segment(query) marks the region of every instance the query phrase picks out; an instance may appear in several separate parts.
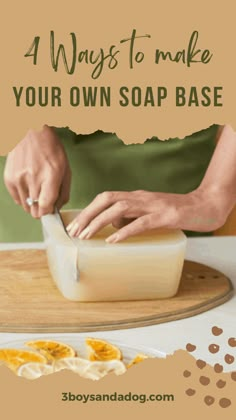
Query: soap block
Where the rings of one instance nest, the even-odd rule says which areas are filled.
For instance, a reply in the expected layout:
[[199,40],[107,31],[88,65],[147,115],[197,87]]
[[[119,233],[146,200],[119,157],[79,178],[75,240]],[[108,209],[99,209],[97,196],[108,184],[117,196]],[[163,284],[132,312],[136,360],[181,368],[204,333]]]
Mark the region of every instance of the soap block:
[[[169,298],[177,294],[182,272],[186,247],[186,237],[181,230],[153,230],[125,240],[119,243],[107,244],[104,240],[116,230],[111,226],[107,226],[89,240],[70,239],[55,215],[49,215],[43,217],[43,227],[50,271],[61,293],[68,299],[83,302],[90,301],[119,301],[157,299]],[[62,213],[62,217],[66,225],[76,216],[75,212],[67,211]]]

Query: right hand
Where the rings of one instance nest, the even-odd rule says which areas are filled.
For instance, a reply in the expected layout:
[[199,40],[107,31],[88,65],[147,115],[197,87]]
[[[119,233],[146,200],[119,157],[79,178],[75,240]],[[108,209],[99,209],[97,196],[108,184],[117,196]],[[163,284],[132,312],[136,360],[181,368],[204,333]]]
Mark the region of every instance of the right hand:
[[[45,125],[40,132],[30,130],[24,138],[8,155],[6,162],[4,173],[4,180],[7,188],[10,194],[16,203],[20,205],[35,218],[40,218],[43,214],[53,213],[55,202],[59,208],[69,200],[71,177],[71,172],[66,154],[63,147],[53,129]],[[28,196],[34,199],[39,199],[38,203],[34,204],[30,207],[25,203]]]

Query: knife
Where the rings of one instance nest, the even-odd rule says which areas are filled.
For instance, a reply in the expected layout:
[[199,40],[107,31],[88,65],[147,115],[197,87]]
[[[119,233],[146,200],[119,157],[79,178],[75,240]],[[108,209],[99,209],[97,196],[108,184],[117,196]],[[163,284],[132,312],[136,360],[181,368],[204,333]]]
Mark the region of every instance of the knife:
[[67,230],[66,227],[66,226],[62,218],[60,211],[57,206],[55,206],[54,211],[54,213],[61,226],[62,226],[67,236],[73,243],[75,246],[75,239],[69,235]]

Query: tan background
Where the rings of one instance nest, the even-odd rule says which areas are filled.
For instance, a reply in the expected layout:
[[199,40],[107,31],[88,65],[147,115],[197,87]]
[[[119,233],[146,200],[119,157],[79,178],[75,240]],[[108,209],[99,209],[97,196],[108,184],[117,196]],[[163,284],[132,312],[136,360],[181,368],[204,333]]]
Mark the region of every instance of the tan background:
[[[221,3],[203,0],[194,3],[186,0],[150,1],[141,2],[120,0],[116,3],[103,0],[98,2],[69,0],[61,3],[56,0],[35,2],[24,0],[20,2],[10,0],[2,5],[0,21],[1,34],[0,43],[2,61],[0,88],[1,129],[0,153],[5,154],[21,139],[29,128],[40,128],[44,123],[57,126],[68,126],[77,132],[88,133],[98,129],[115,133],[126,142],[142,142],[148,137],[155,135],[163,139],[175,136],[181,137],[215,123],[221,124],[228,123],[236,128],[235,109],[235,96],[236,92],[235,73],[236,67],[235,50],[236,28],[235,23],[234,0],[226,0]],[[153,418],[163,415],[167,418],[197,419],[210,414],[215,420],[226,414],[229,420],[235,418],[235,384],[227,373],[227,387],[224,392],[216,389],[214,372],[209,372],[213,379],[211,385],[207,390],[199,384],[198,372],[191,377],[193,387],[198,391],[192,398],[185,396],[186,382],[192,383],[181,375],[188,366],[195,372],[195,360],[185,352],[180,352],[166,360],[149,361],[132,369],[122,378],[109,377],[96,384],[65,372],[38,380],[33,383],[18,378],[5,368],[1,368],[1,411],[6,418],[40,419],[53,417],[59,419],[95,418],[112,419],[128,417],[130,412],[137,420],[147,416]],[[44,86],[59,85],[65,93],[72,85],[112,86],[114,101],[116,89],[122,86],[150,86],[166,85],[170,93],[175,85],[224,86],[224,106],[220,108],[175,108],[169,100],[163,108],[122,108],[114,104],[111,108],[63,108],[15,107],[11,88],[13,86]],[[74,76],[68,76],[62,70],[55,74],[49,65],[49,31],[53,29],[58,40],[69,45],[69,33],[74,31],[77,35],[79,49],[107,47],[111,44],[118,44],[119,40],[130,36],[133,28],[137,28],[138,34],[152,34],[151,40],[140,40],[139,45],[146,54],[145,62],[131,71],[127,67],[128,54],[122,53],[118,69],[106,72],[97,80],[92,82],[87,66],[79,66]],[[97,403],[85,404],[60,402],[60,394],[65,391],[77,393],[123,392],[154,393],[173,392],[177,398],[174,403],[141,404],[137,403]],[[154,65],[154,52],[156,48],[174,50],[186,48],[193,29],[199,31],[199,48],[209,48],[214,55],[209,65],[195,64],[189,69],[182,64],[166,63]],[[39,65],[33,67],[29,58],[23,58],[35,35],[41,35]],[[213,406],[207,407],[202,401],[206,391],[215,396],[217,400]],[[226,394],[234,403],[227,409],[220,408],[217,401]]]
[[[29,128],[39,128],[44,123],[57,126],[68,126],[79,133],[87,133],[99,129],[115,133],[126,142],[142,142],[148,137],[156,135],[163,139],[177,136],[181,138],[190,133],[209,126],[213,123],[229,123],[236,128],[235,106],[236,86],[234,82],[236,69],[235,50],[236,29],[233,0],[226,0],[220,5],[212,1],[204,1],[190,2],[185,0],[160,2],[153,0],[143,2],[119,0],[116,4],[103,0],[98,2],[69,0],[65,3],[54,0],[35,2],[24,0],[20,3],[10,0],[4,4],[4,9],[1,15],[1,53],[4,63],[1,67],[0,108],[4,113],[2,117],[2,142],[0,153],[5,154],[21,139]],[[57,42],[62,42],[70,49],[70,32],[76,32],[79,49],[95,49],[103,47],[107,50],[111,44],[119,45],[119,40],[129,37],[135,27],[138,35],[151,34],[152,38],[139,40],[137,46],[145,52],[145,61],[129,71],[127,45],[120,46],[119,66],[113,71],[105,70],[99,79],[91,81],[91,66],[79,65],[73,76],[66,75],[62,69],[55,74],[50,65],[49,32],[54,29]],[[117,88],[123,85],[128,86],[167,86],[169,90],[169,101],[161,108],[154,107],[140,108],[129,107],[123,108],[117,105],[116,96]],[[174,107],[173,89],[176,85],[191,86],[224,86],[224,106],[215,108],[193,107],[178,108]],[[41,107],[15,107],[15,101],[11,86],[61,86],[64,93],[64,107],[59,108]],[[154,52],[156,48],[173,51],[187,48],[190,36],[195,29],[199,31],[198,48],[212,50],[213,59],[206,65],[197,63],[188,68],[184,64],[164,63],[158,65],[154,64]],[[66,93],[72,85],[79,86],[112,86],[114,102],[112,108],[68,108],[66,101]],[[23,58],[36,35],[41,36],[37,66],[33,66],[31,58]]]
[[[235,419],[235,403],[236,382],[231,380],[230,373],[220,374],[215,373],[212,367],[206,366],[203,371],[197,367],[193,357],[184,351],[180,350],[165,360],[161,359],[153,361],[148,360],[132,368],[124,375],[114,377],[108,376],[97,382],[79,377],[71,372],[61,372],[32,381],[17,377],[5,368],[1,367],[1,381],[5,385],[1,387],[1,411],[11,419],[15,418],[15,415],[26,420],[32,419],[39,420],[43,418],[70,419],[114,419],[127,418],[141,419],[146,418],[153,419],[160,418],[171,419],[176,418],[186,420],[190,419],[209,418],[220,420],[224,416],[229,420]],[[174,394],[175,402],[148,402],[143,404],[138,402],[92,402],[85,404],[78,402],[61,402],[62,392],[70,392],[74,394],[94,394],[111,393],[125,394],[131,392],[135,394]],[[234,402],[227,408],[220,408],[219,401],[223,396]],[[207,386],[201,385],[199,379],[201,375],[209,376],[211,383]],[[214,396],[215,400],[214,405],[208,406],[203,402],[206,395]],[[215,386],[219,379],[226,381],[226,386],[221,390]],[[195,389],[196,393],[193,397],[186,396],[185,391],[189,388]],[[188,379],[182,375],[185,369],[191,371],[191,375]]]

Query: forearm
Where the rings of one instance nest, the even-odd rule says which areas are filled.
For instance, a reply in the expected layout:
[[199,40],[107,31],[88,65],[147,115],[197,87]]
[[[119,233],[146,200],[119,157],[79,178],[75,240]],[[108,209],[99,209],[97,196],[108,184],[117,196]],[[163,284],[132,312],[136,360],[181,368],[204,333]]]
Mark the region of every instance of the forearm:
[[121,192],[111,191],[100,194],[85,208],[67,228],[69,236],[77,236],[81,239],[89,239],[105,226],[111,223],[117,225],[117,221],[126,221],[131,222],[123,226],[113,235],[106,239],[108,243],[115,243],[142,232],[157,228],[182,229],[202,232],[214,231],[223,225],[236,202],[236,135],[229,126],[224,126],[215,151],[205,176],[199,188],[187,194],[170,194],[145,191]]
[[226,195],[235,205],[236,199],[236,134],[230,126],[226,125],[222,129],[215,151],[208,168],[203,180],[200,186],[199,190],[209,191],[209,193],[218,194],[222,194]]
[[[30,130],[26,135],[8,155],[6,162],[4,173],[4,180],[7,188],[16,203],[19,204],[34,217],[38,218],[45,214],[53,212],[56,204],[59,208],[68,201],[69,197],[71,174],[68,160],[65,151],[56,134],[54,128],[44,125],[40,131]],[[33,206],[28,206],[27,198],[38,201]]]

